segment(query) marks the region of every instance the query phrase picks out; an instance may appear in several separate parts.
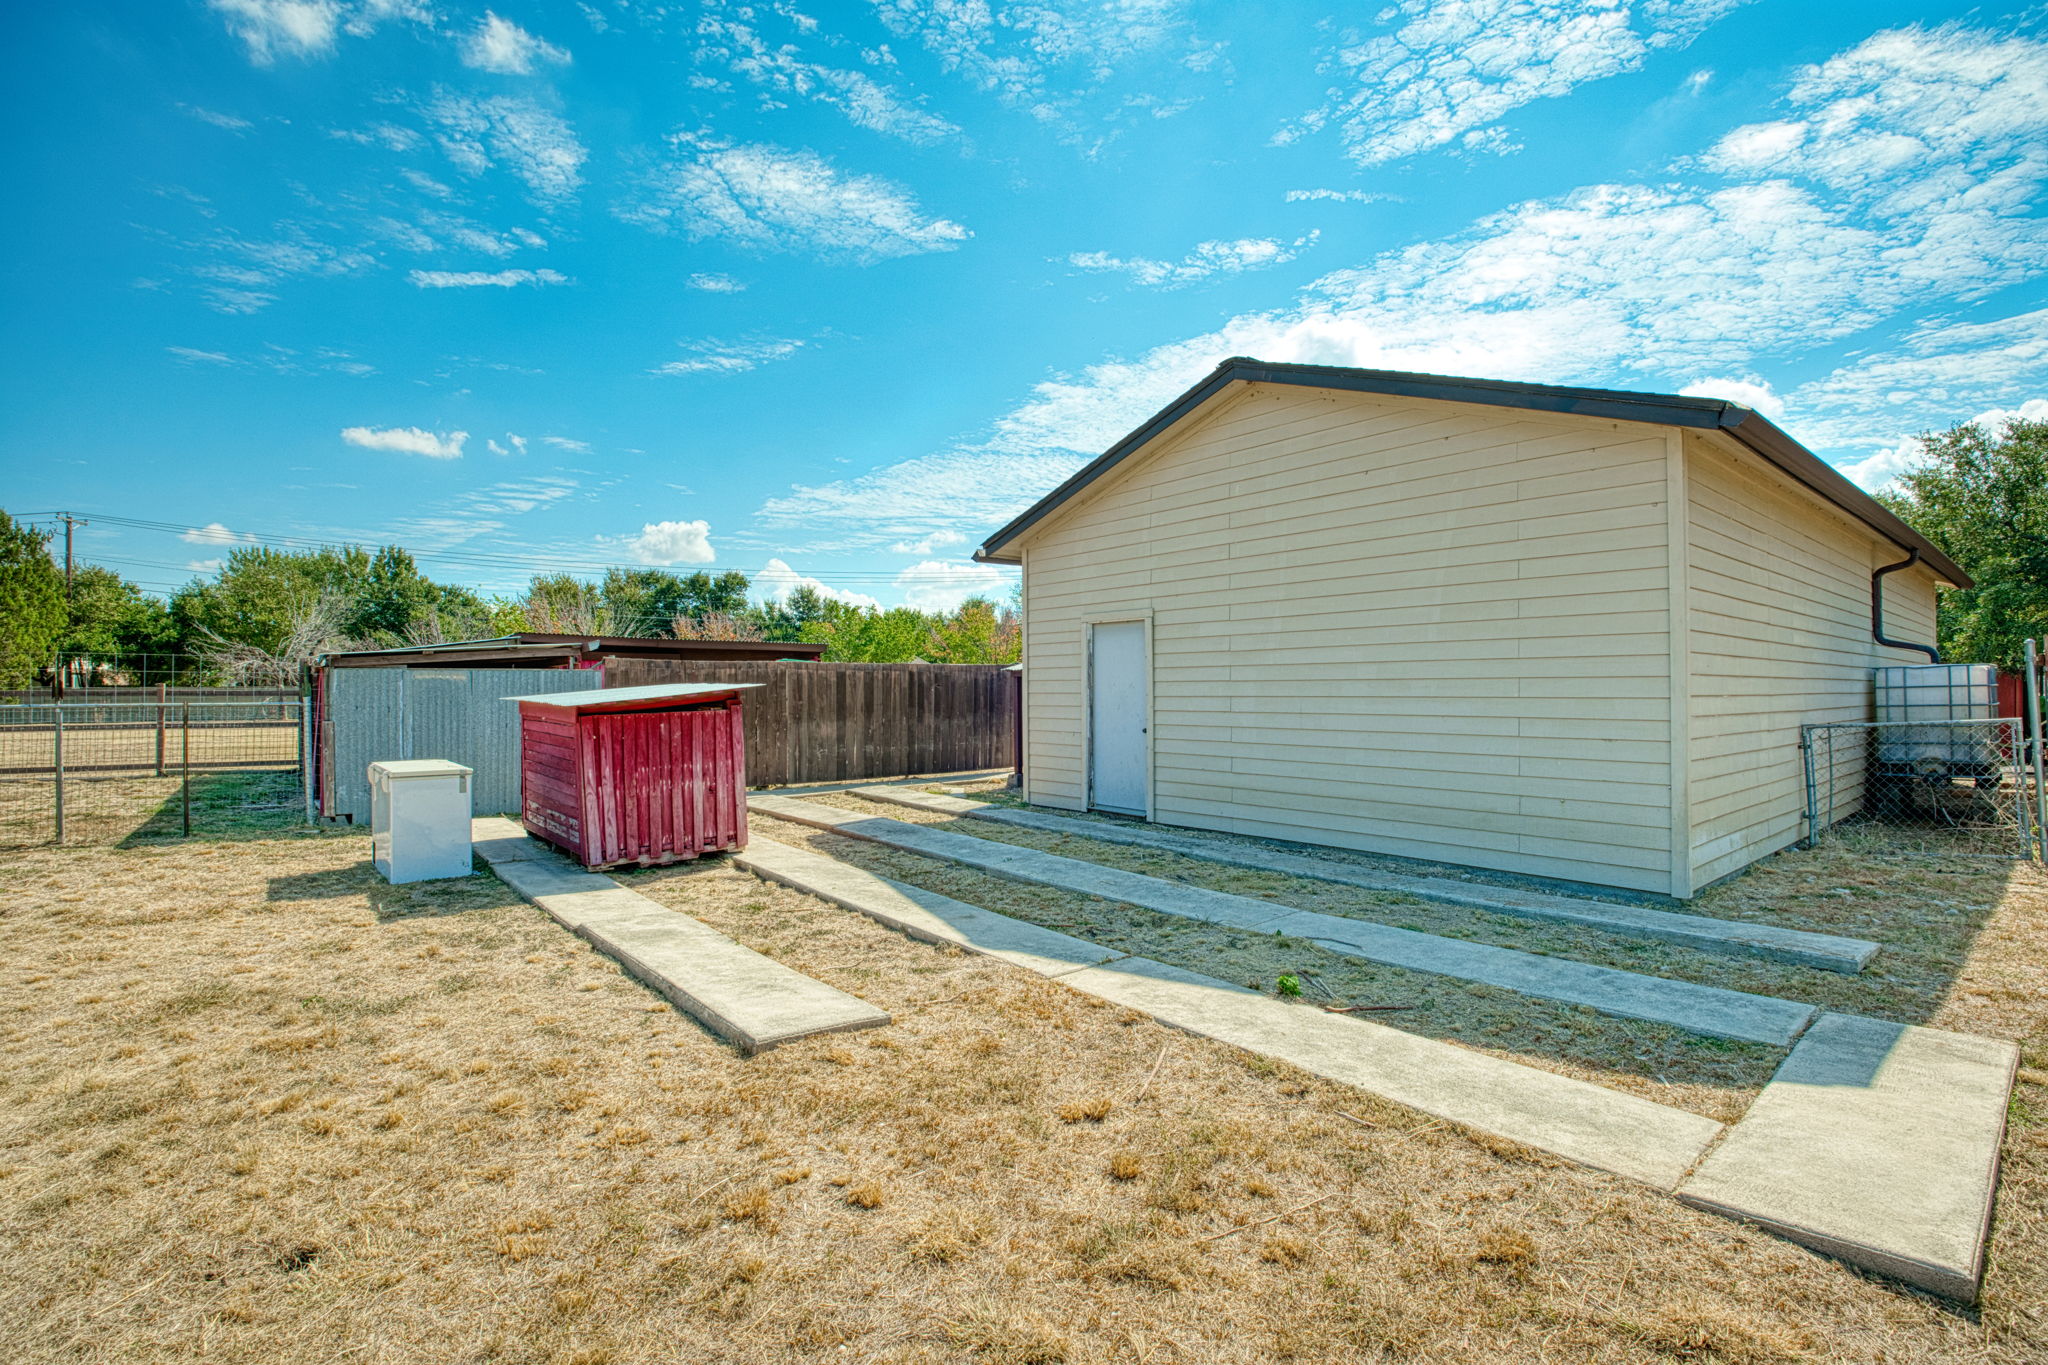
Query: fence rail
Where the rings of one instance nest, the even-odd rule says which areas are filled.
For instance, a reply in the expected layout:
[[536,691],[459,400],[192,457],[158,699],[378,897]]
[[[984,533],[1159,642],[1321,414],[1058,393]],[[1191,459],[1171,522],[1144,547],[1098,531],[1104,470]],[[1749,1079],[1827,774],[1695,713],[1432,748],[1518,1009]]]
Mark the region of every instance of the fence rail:
[[876,664],[801,662],[615,661],[607,665],[606,686],[627,687],[680,682],[760,683],[743,702],[748,782],[756,787],[1000,768],[1012,763],[1015,718],[1011,698],[1017,675],[998,665]]

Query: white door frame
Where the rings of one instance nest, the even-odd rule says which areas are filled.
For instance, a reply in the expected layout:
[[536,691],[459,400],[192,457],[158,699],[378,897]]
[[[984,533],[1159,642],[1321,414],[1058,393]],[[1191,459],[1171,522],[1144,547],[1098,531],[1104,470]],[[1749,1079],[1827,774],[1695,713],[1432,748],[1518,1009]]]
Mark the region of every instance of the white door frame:
[[1094,809],[1094,774],[1093,765],[1095,628],[1099,625],[1120,625],[1137,624],[1141,626],[1145,667],[1144,697],[1146,712],[1144,732],[1144,819],[1149,822],[1155,819],[1154,747],[1155,709],[1154,703],[1153,614],[1149,608],[1136,611],[1089,617],[1084,620],[1083,720],[1081,752],[1082,810]]

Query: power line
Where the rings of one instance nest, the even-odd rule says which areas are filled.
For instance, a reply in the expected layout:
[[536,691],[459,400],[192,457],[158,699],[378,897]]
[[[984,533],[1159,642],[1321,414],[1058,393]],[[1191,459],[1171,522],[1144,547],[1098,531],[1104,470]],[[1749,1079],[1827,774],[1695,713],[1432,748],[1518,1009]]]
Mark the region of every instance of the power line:
[[[615,563],[560,557],[538,557],[473,550],[411,550],[399,545],[418,560],[477,570],[513,571],[528,576],[551,572],[597,575],[613,570],[624,572],[670,568],[666,566]],[[202,548],[225,550],[251,546],[301,550],[331,548],[337,545],[367,543],[377,537],[309,537],[270,533],[230,532],[231,539],[189,542]],[[823,575],[799,574],[795,576],[829,586],[839,585],[895,585],[903,570],[842,570]],[[979,565],[948,566],[919,576],[920,585],[977,585],[989,582],[990,569]],[[95,513],[97,524],[188,537],[195,529],[184,524]],[[159,561],[127,559],[136,566],[175,570],[187,567]],[[745,574],[751,580],[768,579],[772,583],[783,575],[763,569]],[[24,515],[23,520],[39,517],[67,520],[69,513],[34,513]],[[125,562],[118,556],[99,556],[109,562]]]

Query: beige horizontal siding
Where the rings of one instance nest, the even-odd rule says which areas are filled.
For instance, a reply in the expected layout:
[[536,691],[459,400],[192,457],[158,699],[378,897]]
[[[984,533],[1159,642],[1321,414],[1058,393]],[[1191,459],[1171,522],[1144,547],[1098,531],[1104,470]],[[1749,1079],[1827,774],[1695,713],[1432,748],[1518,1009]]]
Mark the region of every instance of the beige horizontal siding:
[[1669,887],[1671,844],[1667,469],[1661,428],[1298,388],[1253,386],[1223,400],[1027,534],[1028,783],[1033,800],[1076,809],[1085,803],[1086,624],[1142,616],[1152,621],[1154,818],[1167,822],[1654,890]]
[[[1691,853],[1696,884],[1705,885],[1803,836],[1804,777],[1798,744],[1802,724],[1871,718],[1871,668],[1879,664],[1925,662],[1917,653],[1880,648],[1870,635],[1870,573],[1904,556],[1896,548],[1754,459],[1701,435],[1688,434],[1684,445],[1688,490]],[[1933,577],[1919,569],[1887,578],[1887,630],[1894,638],[1933,641],[1935,591]]]

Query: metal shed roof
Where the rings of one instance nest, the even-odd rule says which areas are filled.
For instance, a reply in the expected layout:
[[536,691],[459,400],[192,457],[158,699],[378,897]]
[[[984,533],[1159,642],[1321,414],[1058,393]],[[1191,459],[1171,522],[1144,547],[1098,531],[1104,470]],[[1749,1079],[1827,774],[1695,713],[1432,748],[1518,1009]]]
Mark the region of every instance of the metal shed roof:
[[1970,577],[1930,541],[1780,429],[1749,408],[1720,399],[1535,384],[1385,370],[1260,361],[1249,357],[1230,357],[1174,401],[989,538],[974,555],[976,562],[1018,562],[1002,552],[1010,543],[1125,460],[1138,453],[1232,383],[1285,384],[1607,418],[1687,428],[1722,431],[1814,493],[1904,550],[1917,551],[1921,562],[1954,587],[1973,587]]
[[695,684],[663,684],[611,689],[591,689],[569,692],[508,697],[503,700],[531,703],[576,710],[639,702],[698,699],[727,695],[743,690],[761,687],[765,684],[699,683]]
[[501,666],[541,664],[548,659],[618,661],[639,660],[724,661],[816,660],[827,647],[821,643],[680,639],[669,637],[592,636],[535,632],[520,632],[499,637],[377,650],[338,651],[321,657],[320,664],[331,667],[383,667],[427,664]]

